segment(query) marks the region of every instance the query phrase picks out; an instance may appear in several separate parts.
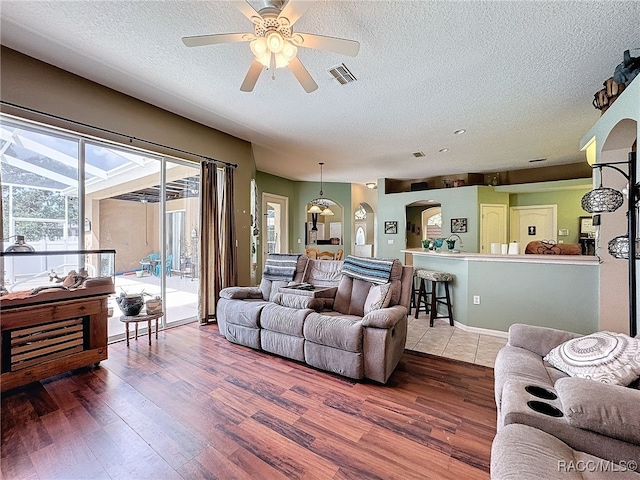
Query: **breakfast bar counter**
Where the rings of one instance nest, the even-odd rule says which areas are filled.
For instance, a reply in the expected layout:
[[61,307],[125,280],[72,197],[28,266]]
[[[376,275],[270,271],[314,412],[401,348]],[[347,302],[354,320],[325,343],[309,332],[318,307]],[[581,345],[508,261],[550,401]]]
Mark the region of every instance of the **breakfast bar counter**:
[[599,263],[597,257],[582,255],[505,255],[470,253],[450,253],[446,250],[439,252],[421,248],[404,249],[406,264],[454,274],[456,278],[451,286],[454,321],[462,328],[473,331],[494,331],[486,333],[505,334],[512,323],[523,323],[550,327],[581,333],[591,333],[598,328],[598,287]]

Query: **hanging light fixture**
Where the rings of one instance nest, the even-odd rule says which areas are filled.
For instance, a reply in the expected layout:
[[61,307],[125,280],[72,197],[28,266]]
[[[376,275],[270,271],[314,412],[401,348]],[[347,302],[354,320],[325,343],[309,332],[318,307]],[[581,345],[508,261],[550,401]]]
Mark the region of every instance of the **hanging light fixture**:
[[[15,235],[16,243],[9,246],[9,247],[4,251],[8,253],[13,252],[22,252],[20,253],[29,252],[33,252],[36,250],[32,246],[27,244],[23,235]],[[3,240],[8,240],[7,238]]]
[[319,214],[323,216],[327,216],[334,215],[334,212],[330,208],[330,201],[324,198],[323,193],[323,168],[324,162],[319,162],[321,175],[320,176],[321,184],[320,188],[319,197],[312,200],[308,203],[312,206],[308,209],[307,213],[315,214]]
[[[627,234],[623,236],[618,236],[614,238],[608,242],[608,250],[610,254],[614,257],[618,259],[629,259],[629,238]],[[640,259],[640,240],[636,240],[636,259]]]
[[622,193],[614,189],[602,186],[602,168],[600,168],[600,183],[599,187],[588,192],[582,197],[581,205],[584,210],[590,213],[603,213],[616,211],[624,202],[624,197]]

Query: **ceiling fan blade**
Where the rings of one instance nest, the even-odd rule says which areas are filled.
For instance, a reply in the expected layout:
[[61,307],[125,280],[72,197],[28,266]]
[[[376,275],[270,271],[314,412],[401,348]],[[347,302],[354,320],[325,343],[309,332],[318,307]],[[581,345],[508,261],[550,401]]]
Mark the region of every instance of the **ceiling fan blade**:
[[262,19],[259,13],[245,0],[232,0],[230,3],[234,4],[241,12],[244,16],[254,23]]
[[289,0],[282,11],[278,16],[278,18],[284,17],[288,19],[290,24],[293,25],[315,2],[315,0]]
[[240,88],[241,91],[246,92],[251,92],[254,88],[257,81],[264,67],[260,62],[254,59]]
[[255,39],[255,35],[251,33],[234,33],[230,34],[215,34],[181,37],[183,42],[187,47],[192,47],[216,44],[246,42]]
[[355,57],[358,54],[360,45],[357,41],[319,35],[304,33],[297,33],[297,31],[292,38],[293,43],[298,46],[315,49],[323,50]]
[[296,56],[290,62],[288,66],[296,78],[308,94],[316,90],[318,86],[304,66]]

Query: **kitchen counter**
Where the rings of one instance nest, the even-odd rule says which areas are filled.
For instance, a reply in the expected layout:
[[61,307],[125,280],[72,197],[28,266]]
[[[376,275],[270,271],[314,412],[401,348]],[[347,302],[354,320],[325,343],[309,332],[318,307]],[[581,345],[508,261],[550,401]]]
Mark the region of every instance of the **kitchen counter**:
[[448,258],[452,260],[460,260],[478,262],[494,262],[527,263],[561,264],[574,265],[598,265],[598,258],[594,256],[580,255],[555,255],[533,254],[523,254],[513,255],[470,253],[465,252],[453,253],[447,250],[437,251],[433,251],[422,248],[412,248],[401,250],[403,253],[417,256],[421,256],[443,258]]
[[471,331],[504,336],[512,323],[524,323],[568,330],[579,333],[592,333],[598,329],[598,292],[599,262],[596,256],[568,255],[505,255],[470,253],[452,253],[445,250],[439,252],[421,248],[402,249],[405,256],[405,264],[451,273],[456,277],[451,287],[454,320],[459,327]]

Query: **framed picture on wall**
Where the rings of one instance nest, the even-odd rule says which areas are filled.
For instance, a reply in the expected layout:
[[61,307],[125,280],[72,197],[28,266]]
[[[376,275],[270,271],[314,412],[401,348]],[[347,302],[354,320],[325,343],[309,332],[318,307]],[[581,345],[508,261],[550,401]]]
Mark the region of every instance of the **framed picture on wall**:
[[467,231],[467,218],[457,218],[455,219],[451,219],[451,232],[454,233],[466,233]]
[[397,234],[397,228],[398,222],[396,221],[385,221],[385,225],[384,230],[385,234]]
[[594,222],[594,218],[590,216],[580,216],[580,237],[594,237],[597,229],[597,222]]

